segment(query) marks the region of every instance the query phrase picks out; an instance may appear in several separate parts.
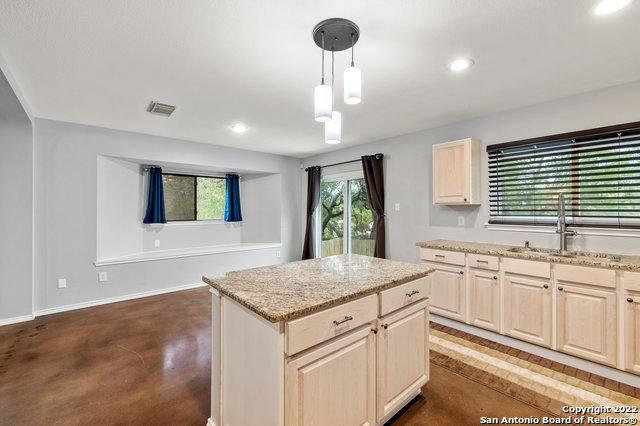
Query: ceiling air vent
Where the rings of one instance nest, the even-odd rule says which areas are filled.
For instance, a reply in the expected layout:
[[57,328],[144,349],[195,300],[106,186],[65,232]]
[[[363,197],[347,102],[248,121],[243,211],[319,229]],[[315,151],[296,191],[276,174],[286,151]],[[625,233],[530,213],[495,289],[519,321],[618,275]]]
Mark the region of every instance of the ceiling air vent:
[[148,112],[168,117],[173,113],[176,108],[175,106],[161,103],[155,101],[151,101],[147,109]]

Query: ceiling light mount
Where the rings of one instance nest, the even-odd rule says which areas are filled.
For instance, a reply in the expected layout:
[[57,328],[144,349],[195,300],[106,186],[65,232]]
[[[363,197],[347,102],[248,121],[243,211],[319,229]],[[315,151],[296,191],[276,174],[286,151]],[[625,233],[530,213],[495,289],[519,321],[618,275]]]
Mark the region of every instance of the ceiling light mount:
[[[315,43],[324,50],[332,50],[336,52],[349,49],[358,41],[360,33],[359,27],[352,21],[342,18],[330,18],[318,23],[313,30],[313,38]],[[324,47],[323,44],[323,32],[324,34]]]

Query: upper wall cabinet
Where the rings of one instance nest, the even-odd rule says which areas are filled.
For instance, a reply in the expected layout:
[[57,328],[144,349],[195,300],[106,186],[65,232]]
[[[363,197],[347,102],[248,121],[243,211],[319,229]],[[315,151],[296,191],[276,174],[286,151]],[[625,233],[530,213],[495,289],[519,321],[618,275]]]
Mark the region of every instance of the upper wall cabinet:
[[465,205],[480,204],[480,160],[481,152],[480,141],[472,139],[465,139],[451,142],[433,145],[433,203],[447,205]]

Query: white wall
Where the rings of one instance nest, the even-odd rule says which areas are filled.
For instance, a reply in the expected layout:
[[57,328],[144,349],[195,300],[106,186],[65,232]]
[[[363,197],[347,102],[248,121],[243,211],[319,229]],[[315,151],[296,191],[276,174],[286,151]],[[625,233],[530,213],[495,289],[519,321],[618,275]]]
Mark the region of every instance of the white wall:
[[32,241],[33,149],[32,124],[4,74],[0,71],[0,226],[0,322],[12,318],[31,315],[32,311]]
[[[34,123],[36,198],[36,311],[198,282],[203,274],[216,273],[298,259],[301,251],[300,198],[299,159],[121,131],[47,120],[36,119]],[[98,167],[122,167],[121,163],[104,164],[101,157],[150,158],[164,163],[201,165],[205,169],[233,170],[249,170],[266,174],[280,174],[282,181],[280,192],[280,233],[278,241],[282,241],[282,248],[184,258],[96,268],[93,264],[97,257],[99,212],[98,197]],[[123,189],[125,198],[132,198],[139,189],[132,179],[125,179],[121,183],[132,187]],[[97,283],[98,271],[108,271],[109,279],[108,283]],[[67,278],[67,289],[57,289],[57,278]],[[117,242],[112,240],[106,252],[117,249]],[[117,191],[110,195],[113,202],[119,201]],[[177,226],[165,228],[169,232],[180,232]],[[109,229],[101,229],[103,237]],[[189,228],[193,232],[198,233],[198,228]],[[281,257],[275,255],[279,250]],[[132,224],[130,231],[135,232]]]
[[[577,130],[636,121],[640,121],[640,81],[546,103],[379,141],[304,159],[304,166],[323,165],[358,158],[362,155],[380,152],[385,155],[385,202],[387,223],[387,257],[415,262],[418,258],[415,242],[438,238],[511,244],[522,244],[524,240],[530,240],[533,245],[552,247],[557,246],[557,236],[553,234],[524,233],[486,230],[484,226],[488,219],[486,145]],[[436,206],[432,204],[431,145],[468,137],[480,139],[483,143],[483,173],[482,188],[484,201],[481,207],[456,207]],[[626,237],[582,236],[575,237],[572,246],[579,249],[636,254],[640,253],[640,239]],[[306,172],[301,175],[301,211],[304,215],[306,199]],[[457,227],[457,216],[465,217],[465,227]],[[393,209],[395,202],[400,204],[400,212]]]

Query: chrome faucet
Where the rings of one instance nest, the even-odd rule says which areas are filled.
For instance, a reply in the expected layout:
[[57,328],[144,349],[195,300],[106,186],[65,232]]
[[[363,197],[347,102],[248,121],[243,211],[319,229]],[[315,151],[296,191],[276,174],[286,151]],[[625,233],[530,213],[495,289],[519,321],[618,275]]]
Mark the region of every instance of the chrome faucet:
[[557,221],[557,226],[556,231],[559,235],[559,249],[561,253],[566,252],[567,242],[567,236],[575,236],[577,232],[567,230],[565,210],[565,204],[564,193],[559,193],[558,198]]

